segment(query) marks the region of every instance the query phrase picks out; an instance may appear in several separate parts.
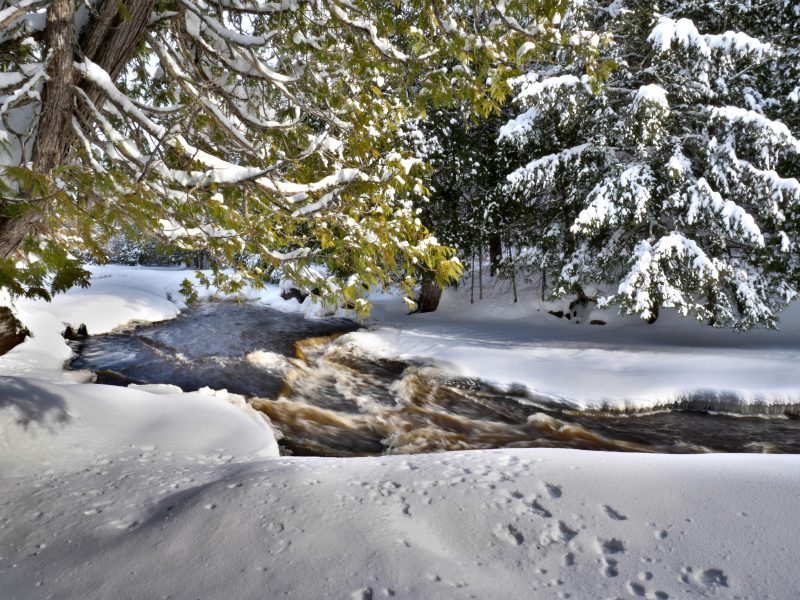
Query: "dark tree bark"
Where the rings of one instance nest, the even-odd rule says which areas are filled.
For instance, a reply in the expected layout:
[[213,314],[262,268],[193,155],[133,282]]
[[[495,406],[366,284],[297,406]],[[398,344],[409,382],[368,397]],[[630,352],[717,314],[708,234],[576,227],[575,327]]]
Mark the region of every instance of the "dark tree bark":
[[438,307],[442,292],[442,290],[430,276],[423,276],[420,294],[418,301],[418,308],[416,312],[434,312]]
[[[118,78],[128,61],[143,38],[155,5],[155,0],[129,0],[124,3],[125,11],[119,10],[119,0],[106,0],[96,15],[85,28],[80,41],[81,54],[104,69],[113,81]],[[103,103],[103,98],[98,90],[86,90],[89,96],[100,108]]]
[[73,109],[74,88],[73,47],[75,36],[73,0],[54,0],[47,12],[46,43],[52,58],[48,68],[48,81],[45,85],[41,111],[33,153],[33,167],[36,172],[48,173],[62,163],[71,141],[71,120]]
[[502,256],[502,243],[499,233],[494,233],[489,235],[489,249],[490,271],[490,276],[494,277],[497,273]]
[[651,316],[645,321],[649,324],[654,324],[657,320],[659,316],[659,304],[655,303],[652,308],[651,311]]
[[[75,111],[74,92],[76,81],[74,61],[82,56],[90,59],[108,72],[113,81],[117,78],[143,37],[156,0],[126,0],[123,11],[118,0],[107,0],[91,15],[78,44],[76,38],[74,0],[53,0],[47,10],[47,23],[44,42],[52,56],[48,69],[32,158],[34,172],[49,175],[53,169],[67,162],[75,137],[72,127],[73,116],[81,122],[88,118],[87,110]],[[13,254],[28,235],[33,233],[44,212],[46,199],[31,198],[32,205],[21,214],[0,216],[0,257],[7,258]],[[84,86],[89,96],[99,108],[104,100],[99,90]]]
[[[74,0],[54,0],[47,11],[46,32],[46,44],[52,57],[47,70],[48,80],[45,84],[37,133],[33,150],[33,170],[47,174],[62,162],[71,141],[71,123],[74,89],[73,46],[75,36],[74,21]],[[41,216],[41,206],[34,205],[19,215],[3,215],[0,221],[0,257],[7,258],[17,249],[27,235],[33,231]]]
[[30,333],[16,318],[13,314],[10,308],[4,306],[0,308],[0,355],[3,355],[11,349],[23,342]]

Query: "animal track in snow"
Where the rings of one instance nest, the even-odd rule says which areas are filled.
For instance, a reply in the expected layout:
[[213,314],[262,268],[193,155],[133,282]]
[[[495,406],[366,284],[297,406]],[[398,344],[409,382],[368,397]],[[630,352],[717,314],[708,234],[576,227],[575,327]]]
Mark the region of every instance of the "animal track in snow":
[[669,594],[662,591],[656,591],[651,594],[648,593],[644,585],[636,582],[629,581],[627,584],[628,591],[634,596],[642,598],[651,598],[655,600],[669,600]]
[[363,589],[354,591],[351,595],[352,600],[373,600],[373,592],[371,588],[365,588]]
[[498,524],[495,528],[495,535],[499,538],[513,545],[521,545],[524,541],[524,537],[513,525],[509,524],[504,525]]
[[560,542],[567,543],[577,535],[577,531],[573,530],[562,521],[558,521],[545,528],[540,537],[540,543],[546,545]]
[[611,519],[621,521],[627,520],[627,517],[616,510],[612,507],[608,505],[602,505],[602,508]]
[[552,517],[552,513],[542,506],[538,501],[539,500],[534,499],[529,505],[532,512],[541,516],[545,518],[549,518]]
[[615,538],[611,538],[611,539],[603,541],[598,539],[598,543],[600,544],[601,552],[604,554],[614,554],[621,553],[625,552],[625,548],[623,542]]
[[604,561],[604,567],[602,571],[603,575],[608,578],[616,577],[619,575],[618,564],[615,559],[606,558]]
[[562,491],[561,487],[549,483],[545,483],[545,487],[550,497],[554,499],[559,499],[562,495]]
[[636,582],[628,582],[627,586],[630,592],[634,595],[638,597],[646,597],[646,591],[645,587],[641,584]]
[[603,566],[601,571],[604,576],[608,578],[618,577],[619,573],[618,563],[616,559],[607,556],[625,552],[625,548],[623,542],[615,538],[604,540],[596,537],[595,542],[597,552],[603,555],[602,562]]
[[681,581],[685,583],[689,583],[693,581],[698,584],[708,587],[728,587],[728,577],[721,569],[713,568],[707,569],[700,571],[696,571],[691,567],[685,567],[682,571]]
[[698,578],[701,583],[708,587],[728,587],[727,577],[721,569],[708,569],[701,572]]

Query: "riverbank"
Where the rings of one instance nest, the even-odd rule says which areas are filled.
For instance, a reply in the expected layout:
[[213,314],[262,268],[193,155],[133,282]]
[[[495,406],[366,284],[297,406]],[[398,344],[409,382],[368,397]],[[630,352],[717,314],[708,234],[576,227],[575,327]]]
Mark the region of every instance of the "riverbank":
[[[80,457],[31,457],[35,444],[19,442],[1,458],[3,501],[0,511],[0,579],[5,598],[333,598],[617,598],[789,598],[800,593],[794,571],[800,551],[795,524],[800,468],[799,457],[750,455],[662,456],[558,450],[511,450],[355,459],[276,458],[264,460],[247,455],[246,435],[222,438],[211,433],[232,424],[233,413],[216,419],[214,428],[195,426],[194,438],[157,445],[147,431],[136,441],[119,435],[118,426],[98,431],[108,440]],[[177,426],[178,419],[160,421],[164,433]]]
[[711,327],[667,311],[651,326],[634,316],[619,316],[615,310],[595,310],[585,318],[603,323],[599,326],[555,317],[549,311],[568,311],[568,306],[540,302],[534,289],[521,289],[518,303],[499,283],[487,288],[483,299],[471,303],[469,287],[445,290],[438,311],[407,317],[399,299],[388,295],[377,297],[370,329],[349,334],[339,341],[372,355],[407,360],[434,360],[456,375],[479,378],[511,389],[524,389],[538,402],[580,410],[641,411],[673,406],[749,414],[781,414],[800,406],[800,303],[796,302],[781,314],[780,330],[755,330],[743,333]]
[[[24,377],[0,377],[0,586],[7,599],[60,598],[323,598],[607,598],[788,598],[800,594],[794,571],[800,555],[800,534],[795,517],[800,488],[800,455],[649,455],[542,449],[523,449],[349,459],[276,458],[273,433],[230,394],[185,394],[163,387],[141,390],[72,383],[54,368],[67,346],[60,337],[62,322],[85,323],[92,334],[128,321],[169,319],[181,306],[171,289],[184,277],[180,272],[109,267],[96,271],[96,286],[64,295],[51,304],[22,308],[40,319],[32,339],[0,359],[0,372]],[[407,328],[418,346],[409,350],[401,331],[392,351],[420,354],[424,339],[432,356],[464,370],[452,348],[464,347],[509,352],[513,335],[522,343],[524,320],[508,321],[505,335],[495,321],[493,340],[477,320],[447,335],[446,322],[466,316],[446,299],[442,314],[413,316]],[[402,317],[391,298],[378,301],[374,321],[386,327]],[[485,367],[503,367],[506,357],[488,352]],[[389,336],[388,329],[349,336]],[[51,373],[50,383],[31,376]],[[292,301],[285,308],[306,310]]]

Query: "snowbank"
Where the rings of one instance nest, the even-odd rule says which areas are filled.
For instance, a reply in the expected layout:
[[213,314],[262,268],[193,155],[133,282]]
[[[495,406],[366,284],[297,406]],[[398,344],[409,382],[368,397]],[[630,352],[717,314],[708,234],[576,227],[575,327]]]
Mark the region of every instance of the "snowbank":
[[[754,455],[645,455],[542,449],[489,451],[355,459],[279,458],[271,428],[236,395],[206,389],[187,395],[170,386],[145,386],[139,389],[49,383],[29,378],[0,377],[0,589],[3,600],[62,598],[297,598],[615,598],[788,598],[800,595],[796,567],[800,551],[800,532],[796,517],[800,486],[800,456]],[[739,338],[660,320],[652,330],[619,318],[605,327],[575,326],[542,314],[531,304],[504,305],[500,299],[470,307],[463,296],[446,294],[441,312],[407,318],[393,299],[380,299],[373,322],[383,325],[374,331],[352,334],[344,341],[376,352],[435,358],[490,380],[527,382],[533,390],[558,382],[560,395],[593,398],[601,392],[580,388],[583,379],[607,394],[631,384],[652,389],[648,374],[686,372],[704,377],[702,361],[723,360],[730,376],[740,369],[759,376],[758,386],[793,379],[788,367],[798,358],[794,334],[754,334]],[[54,375],[69,350],[59,335],[65,320],[96,333],[132,319],[163,319],[175,314],[180,305],[166,295],[185,273],[107,267],[96,272],[96,288],[71,292],[49,305],[19,305],[20,314],[38,335],[0,359],[0,370]],[[275,368],[275,357],[257,354],[252,360]],[[759,351],[755,369],[740,352]],[[555,372],[562,359],[576,366]],[[408,331],[389,328],[402,322]]]
[[[267,461],[237,460],[223,452],[246,454],[259,446],[236,435],[207,438],[196,422],[182,431],[172,419],[166,428],[148,436],[116,420],[102,423],[111,427],[74,455],[41,439],[69,437],[66,425],[55,432],[35,432],[6,417],[2,432],[13,430],[13,445],[4,450],[0,481],[0,579],[5,600],[44,598],[236,598],[241,600],[269,598],[551,598],[790,598],[800,593],[795,569],[800,550],[796,513],[800,484],[800,456],[721,455],[675,456],[612,454],[566,450],[511,450],[355,459],[276,458]],[[216,422],[229,421],[246,431],[254,425],[234,413],[220,414]],[[170,444],[170,433],[193,430],[201,440],[180,437]]]
[[86,289],[74,288],[63,294],[57,294],[50,303],[41,300],[19,299],[13,304],[18,317],[33,333],[30,338],[0,358],[0,375],[22,376],[70,382],[81,375],[63,371],[63,363],[71,357],[72,352],[61,335],[68,324],[75,329],[82,324],[86,324],[89,334],[105,333],[130,322],[153,322],[175,317],[185,305],[179,293],[181,280],[192,277],[193,272],[174,268],[149,268],[109,265],[100,267],[88,267],[92,274],[91,286]]
[[[484,299],[470,304],[468,286],[446,290],[437,312],[410,316],[401,298],[390,294],[373,295],[374,312],[365,324],[370,328],[344,336],[338,343],[378,356],[434,362],[465,376],[479,378],[503,386],[525,386],[534,400],[583,409],[643,410],[676,404],[723,410],[778,414],[800,402],[800,302],[793,305],[782,314],[781,331],[756,330],[742,334],[712,328],[665,311],[654,325],[647,325],[635,317],[620,317],[612,311],[594,311],[591,318],[606,321],[606,326],[578,324],[547,314],[552,306],[539,302],[533,289],[520,289],[520,301],[515,304],[501,282],[486,283]],[[182,280],[193,272],[180,269],[107,266],[93,268],[92,286],[87,290],[73,289],[50,302],[20,300],[16,306],[19,317],[35,335],[0,359],[0,374],[73,382],[86,374],[62,371],[72,353],[60,334],[66,325],[86,324],[90,334],[103,333],[131,321],[156,321],[174,317],[184,305],[178,290]],[[250,298],[280,310],[316,316],[321,309],[310,301],[282,300],[279,286],[269,286],[264,290],[248,292]],[[281,358],[255,354],[249,360],[272,369],[280,368]]]
[[83,468],[101,455],[132,451],[193,457],[225,455],[230,457],[278,456],[278,449],[271,428],[262,416],[245,404],[239,395],[207,390],[191,393],[152,393],[146,390],[87,384],[61,385],[23,378],[0,377],[0,469],[4,474],[40,472],[46,468]]
[[605,321],[605,325],[577,324],[548,314],[550,306],[536,301],[534,292],[522,293],[520,302],[513,303],[510,294],[488,288],[484,300],[470,304],[467,289],[445,291],[438,311],[408,317],[397,299],[387,296],[377,297],[372,329],[346,334],[337,342],[373,355],[437,363],[457,373],[502,385],[528,388],[533,399],[578,409],[641,410],[676,404],[750,412],[781,412],[788,406],[800,404],[800,302],[783,312],[781,331],[758,330],[744,333],[715,329],[665,311],[656,323],[649,326],[636,317],[622,317],[610,311],[594,311],[590,318]]

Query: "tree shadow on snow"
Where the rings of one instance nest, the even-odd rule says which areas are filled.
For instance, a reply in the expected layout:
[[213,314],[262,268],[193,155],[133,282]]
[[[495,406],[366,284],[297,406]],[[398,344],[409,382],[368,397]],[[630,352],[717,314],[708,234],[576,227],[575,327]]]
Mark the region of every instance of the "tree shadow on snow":
[[66,404],[62,396],[56,394],[26,379],[7,377],[9,378],[0,378],[0,410],[8,407],[16,409],[17,417],[16,422],[24,427],[34,423],[47,427],[55,423],[65,424],[72,420],[66,409]]

